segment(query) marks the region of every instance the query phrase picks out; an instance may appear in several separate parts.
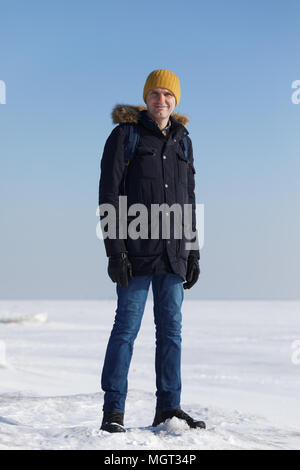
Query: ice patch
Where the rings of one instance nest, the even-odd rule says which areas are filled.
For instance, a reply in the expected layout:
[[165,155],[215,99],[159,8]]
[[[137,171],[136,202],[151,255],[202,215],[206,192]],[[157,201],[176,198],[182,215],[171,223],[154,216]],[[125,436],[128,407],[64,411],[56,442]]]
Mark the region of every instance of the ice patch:
[[5,313],[0,313],[0,323],[8,324],[9,323],[22,323],[20,324],[28,323],[32,324],[33,323],[43,323],[47,322],[48,316],[48,314],[44,312],[36,314],[28,315],[24,315],[16,313],[12,313],[9,312]]

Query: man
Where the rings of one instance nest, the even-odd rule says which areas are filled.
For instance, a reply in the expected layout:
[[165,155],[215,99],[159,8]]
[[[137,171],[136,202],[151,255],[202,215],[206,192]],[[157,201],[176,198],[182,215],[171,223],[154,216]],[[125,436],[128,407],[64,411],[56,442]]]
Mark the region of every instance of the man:
[[[127,391],[127,378],[135,339],[139,330],[150,285],[152,283],[156,332],[156,353],[155,360],[156,382],[156,410],[153,427],[174,416],[187,422],[191,428],[205,428],[205,422],[196,421],[185,413],[180,406],[181,380],[180,364],[181,358],[181,310],[184,288],[192,288],[200,274],[198,249],[186,249],[185,235],[175,238],[174,227],[170,228],[169,237],[163,237],[160,226],[159,237],[104,237],[106,253],[109,258],[108,274],[116,286],[118,300],[115,320],[108,344],[102,374],[102,388],[104,392],[103,418],[101,429],[110,432],[124,432],[124,414]],[[166,204],[164,219],[170,221],[172,212],[167,208],[175,204],[182,208],[189,203],[192,209],[192,231],[196,233],[193,153],[191,140],[184,125],[189,118],[173,112],[180,99],[180,83],[177,75],[164,68],[150,73],[144,86],[143,97],[147,107],[117,105],[112,114],[114,123],[119,124],[113,130],[106,142],[101,162],[101,173],[99,189],[99,204],[111,204],[116,211],[116,220],[120,218],[119,195],[126,195],[128,208],[138,203],[143,204],[149,211],[149,226],[151,226],[151,208],[155,204]],[[124,156],[128,134],[128,124],[135,127],[138,137],[134,158],[126,160]]]

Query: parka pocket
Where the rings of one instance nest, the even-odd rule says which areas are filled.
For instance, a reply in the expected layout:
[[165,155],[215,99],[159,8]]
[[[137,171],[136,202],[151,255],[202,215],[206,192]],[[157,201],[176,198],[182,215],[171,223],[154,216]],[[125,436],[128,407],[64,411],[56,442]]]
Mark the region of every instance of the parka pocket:
[[157,151],[155,148],[148,146],[143,145],[138,147],[136,153],[136,162],[138,169],[138,173],[141,178],[153,178],[157,177],[158,168],[158,164]]
[[187,159],[183,153],[179,152],[177,152],[177,161],[178,177],[178,181],[181,183],[186,185],[187,183],[187,177],[189,169],[189,167]]

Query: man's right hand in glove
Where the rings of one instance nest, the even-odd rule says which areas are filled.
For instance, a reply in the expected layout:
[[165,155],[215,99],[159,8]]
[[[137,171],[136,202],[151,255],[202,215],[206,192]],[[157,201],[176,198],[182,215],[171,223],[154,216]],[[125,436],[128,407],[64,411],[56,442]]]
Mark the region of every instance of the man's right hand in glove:
[[108,266],[108,272],[109,276],[113,282],[116,282],[119,286],[128,288],[128,280],[133,279],[132,270],[132,266],[129,260],[126,252],[123,252],[116,255],[110,256]]

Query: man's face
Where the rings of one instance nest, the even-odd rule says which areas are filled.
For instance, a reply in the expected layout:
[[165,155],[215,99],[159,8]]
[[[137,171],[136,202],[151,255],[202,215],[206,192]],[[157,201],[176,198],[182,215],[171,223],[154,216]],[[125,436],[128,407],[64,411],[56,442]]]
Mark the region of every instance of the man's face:
[[168,118],[175,108],[176,106],[176,101],[175,97],[171,91],[167,89],[163,88],[155,88],[150,90],[146,98],[146,102],[148,110],[153,117],[157,119],[164,119]]

